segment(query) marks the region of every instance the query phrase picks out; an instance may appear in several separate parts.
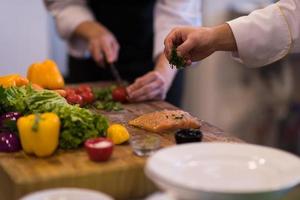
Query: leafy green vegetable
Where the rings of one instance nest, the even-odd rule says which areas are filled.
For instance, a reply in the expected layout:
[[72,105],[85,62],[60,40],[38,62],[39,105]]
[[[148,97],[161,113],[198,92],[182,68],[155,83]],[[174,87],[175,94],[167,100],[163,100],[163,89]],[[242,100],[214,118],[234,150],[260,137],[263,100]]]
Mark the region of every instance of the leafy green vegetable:
[[118,111],[123,110],[122,105],[118,102],[110,101],[106,102],[96,101],[94,104],[95,108],[102,110],[111,111]]
[[27,93],[31,93],[32,88],[19,87],[21,88],[13,87],[6,89],[0,86],[0,102],[1,112],[4,113],[8,111],[16,111],[21,113],[25,113],[28,112],[26,102]]
[[114,85],[106,88],[93,88],[93,92],[96,100],[93,106],[97,109],[108,111],[118,111],[123,110],[122,104],[113,100],[112,95],[112,91],[117,87]]
[[55,92],[48,90],[36,91],[30,86],[23,86],[21,87],[12,87],[4,89],[5,88],[0,87],[0,107],[2,111],[11,111],[11,110],[19,112],[23,114],[41,113],[48,112],[53,112],[57,114],[61,120],[60,147],[64,149],[70,149],[79,147],[85,140],[89,138],[103,136],[108,126],[108,122],[106,118],[99,114],[93,113],[89,110],[68,104],[65,99]]
[[96,100],[103,101],[110,101],[114,100],[112,98],[112,92],[116,87],[117,86],[113,85],[105,88],[93,88],[93,93],[96,99]]
[[178,56],[177,52],[176,47],[173,47],[171,52],[171,56],[169,62],[169,63],[171,67],[172,68],[176,67],[177,69],[181,69],[185,67],[186,63],[185,59],[183,57],[179,56]]

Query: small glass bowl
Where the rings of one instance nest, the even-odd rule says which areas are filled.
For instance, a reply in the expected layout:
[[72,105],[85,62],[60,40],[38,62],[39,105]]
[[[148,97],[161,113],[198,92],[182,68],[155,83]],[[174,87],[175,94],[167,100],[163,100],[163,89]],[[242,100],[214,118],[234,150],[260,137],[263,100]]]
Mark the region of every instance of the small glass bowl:
[[160,148],[160,139],[158,136],[152,135],[137,135],[130,138],[130,144],[132,148],[134,153],[138,156],[149,156],[153,154],[154,152]]

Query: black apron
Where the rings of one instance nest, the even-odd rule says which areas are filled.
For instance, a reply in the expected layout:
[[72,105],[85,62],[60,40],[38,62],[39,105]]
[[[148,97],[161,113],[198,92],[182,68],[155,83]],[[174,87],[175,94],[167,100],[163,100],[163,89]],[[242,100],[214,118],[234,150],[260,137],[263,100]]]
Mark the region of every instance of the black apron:
[[[154,69],[153,56],[153,13],[156,0],[91,0],[87,3],[89,7],[98,21],[100,22],[112,32],[117,39],[120,46],[119,57],[116,66],[120,73],[121,77],[130,83],[139,77]],[[69,76],[66,80],[70,83],[75,83],[105,80],[114,80],[109,68],[101,68],[91,59],[80,59],[69,56]],[[179,106],[182,87],[182,81],[183,75],[179,72],[174,83],[176,88],[171,89],[168,94],[167,100],[175,105]]]

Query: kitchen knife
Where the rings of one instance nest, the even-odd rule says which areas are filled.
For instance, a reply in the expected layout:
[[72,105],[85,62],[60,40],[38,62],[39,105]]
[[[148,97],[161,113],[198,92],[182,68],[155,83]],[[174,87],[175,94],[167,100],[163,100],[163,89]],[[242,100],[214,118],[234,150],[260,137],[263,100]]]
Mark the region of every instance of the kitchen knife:
[[108,63],[108,65],[113,76],[116,81],[117,81],[118,85],[123,85],[124,82],[120,75],[119,71],[117,69],[113,63]]

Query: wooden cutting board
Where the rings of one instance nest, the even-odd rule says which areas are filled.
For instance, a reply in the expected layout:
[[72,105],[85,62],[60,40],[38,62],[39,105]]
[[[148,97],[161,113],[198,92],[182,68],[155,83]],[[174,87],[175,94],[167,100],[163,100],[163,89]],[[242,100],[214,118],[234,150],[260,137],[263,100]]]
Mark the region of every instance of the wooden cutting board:
[[[137,157],[133,154],[129,144],[123,144],[115,147],[112,158],[108,162],[102,163],[97,163],[90,161],[84,149],[65,151],[60,150],[51,157],[43,159],[27,155],[22,152],[9,154],[4,153],[0,153],[0,200],[14,200],[32,192],[45,189],[63,187],[73,187],[86,188],[101,191],[110,195],[117,199],[132,199],[144,197],[157,189],[150,180],[144,175],[143,168],[145,164],[146,158]],[[124,124],[128,129],[131,135],[142,134],[153,134],[139,129],[128,126],[127,121],[140,115],[162,109],[176,109],[171,105],[164,102],[148,102],[150,103],[131,104],[125,106],[125,110],[120,112],[102,113],[108,116],[110,122],[114,122]],[[241,140],[227,136],[219,129],[210,125],[206,122],[202,122],[202,130],[204,134],[204,141],[209,141],[242,142]],[[174,135],[171,133],[159,135],[163,147],[174,145]]]

